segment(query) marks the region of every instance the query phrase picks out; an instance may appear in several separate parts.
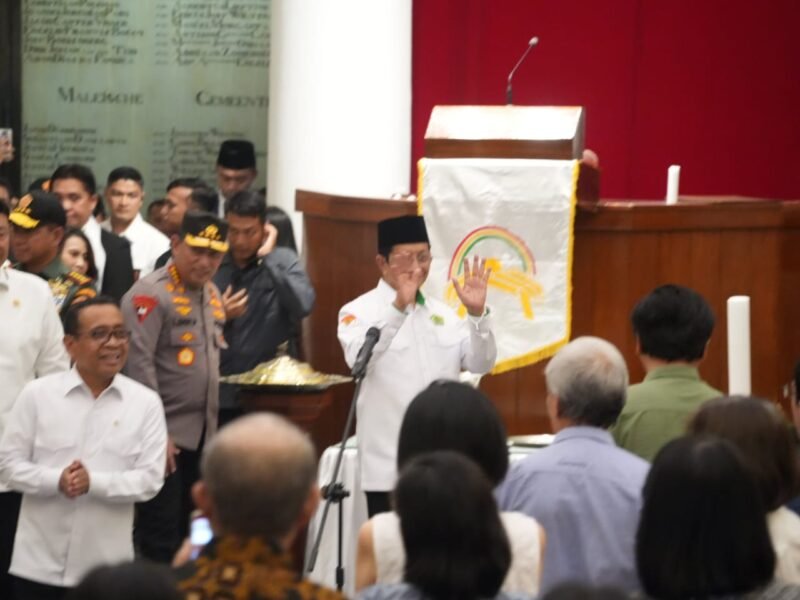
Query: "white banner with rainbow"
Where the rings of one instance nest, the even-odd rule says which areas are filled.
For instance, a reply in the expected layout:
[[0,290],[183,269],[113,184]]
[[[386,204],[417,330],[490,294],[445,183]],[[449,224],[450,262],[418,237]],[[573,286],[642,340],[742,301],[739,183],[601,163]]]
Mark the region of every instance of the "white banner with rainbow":
[[476,254],[485,259],[492,269],[488,297],[498,345],[498,360],[492,373],[500,373],[536,362],[553,355],[570,338],[573,230],[579,162],[574,160],[482,159],[423,159],[419,161],[419,203],[430,237],[433,260],[424,291],[447,302],[465,317],[466,310],[459,303],[451,282],[452,278],[463,278],[463,260]]

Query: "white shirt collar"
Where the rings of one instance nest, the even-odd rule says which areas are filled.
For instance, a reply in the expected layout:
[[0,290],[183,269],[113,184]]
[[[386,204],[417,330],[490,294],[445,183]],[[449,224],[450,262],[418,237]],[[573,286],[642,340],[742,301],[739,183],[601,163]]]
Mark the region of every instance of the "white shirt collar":
[[[78,388],[92,396],[91,391],[77,370],[74,365],[65,375],[64,383],[65,387],[64,392],[67,394]],[[119,387],[118,382],[118,377],[115,376],[110,385],[102,392],[98,398],[109,396],[122,400],[122,392]]]

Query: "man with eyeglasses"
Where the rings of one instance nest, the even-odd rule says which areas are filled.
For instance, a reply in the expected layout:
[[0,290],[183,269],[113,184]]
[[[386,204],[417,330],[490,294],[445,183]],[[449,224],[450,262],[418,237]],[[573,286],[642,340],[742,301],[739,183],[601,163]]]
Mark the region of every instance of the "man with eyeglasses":
[[389,510],[388,492],[394,487],[396,475],[396,450],[400,426],[407,407],[418,392],[436,379],[457,379],[463,369],[476,373],[486,373],[493,367],[496,357],[496,345],[486,304],[487,284],[490,272],[478,257],[464,263],[465,283],[453,282],[456,293],[467,311],[468,317],[463,320],[444,302],[424,295],[421,290],[429,271],[432,260],[427,232],[423,218],[418,216],[405,216],[382,221],[378,225],[378,252],[376,262],[381,274],[377,287],[345,305],[339,312],[338,336],[349,367],[353,365],[370,327],[380,328],[380,336],[363,382],[357,408],[358,440],[362,489],[366,492],[369,516]]
[[71,370],[43,377],[27,384],[16,400],[0,444],[0,477],[23,496],[10,571],[15,578],[17,599],[61,598],[94,566],[130,560],[134,557],[132,534],[134,503],[152,498],[163,484],[166,443],[166,426],[160,398],[152,390],[119,373],[127,359],[129,334],[121,312],[113,298],[100,296],[72,306],[64,321],[64,342],[74,365]]
[[131,331],[131,353],[124,373],[159,393],[166,413],[168,436],[165,484],[157,496],[137,507],[135,538],[138,552],[147,559],[169,563],[186,535],[192,506],[190,490],[199,477],[199,460],[203,445],[212,437],[217,429],[220,351],[226,346],[223,333],[226,317],[221,294],[211,280],[228,248],[228,224],[209,213],[189,210],[183,218],[180,232],[171,242],[172,256],[167,264],[137,282],[122,299],[122,308],[126,324]]

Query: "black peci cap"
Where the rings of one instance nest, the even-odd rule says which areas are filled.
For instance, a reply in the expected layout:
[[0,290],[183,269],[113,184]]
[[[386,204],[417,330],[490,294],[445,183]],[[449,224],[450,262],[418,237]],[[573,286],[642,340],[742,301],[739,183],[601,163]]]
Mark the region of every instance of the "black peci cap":
[[239,170],[257,167],[254,147],[251,141],[233,139],[223,141],[220,147],[216,165],[226,168]]
[[429,244],[429,240],[424,220],[422,216],[403,216],[380,221],[378,224],[378,251],[387,250],[398,244],[425,242]]

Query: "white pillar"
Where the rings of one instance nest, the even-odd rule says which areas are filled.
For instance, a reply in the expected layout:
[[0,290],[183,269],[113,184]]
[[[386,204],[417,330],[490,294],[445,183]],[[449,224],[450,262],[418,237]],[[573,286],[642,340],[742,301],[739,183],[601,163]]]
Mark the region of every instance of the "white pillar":
[[[410,171],[412,1],[403,0],[272,0],[272,17],[268,151],[268,202],[292,213],[296,188],[346,195],[382,197],[408,192]],[[293,216],[296,236],[302,235],[299,215]]]

